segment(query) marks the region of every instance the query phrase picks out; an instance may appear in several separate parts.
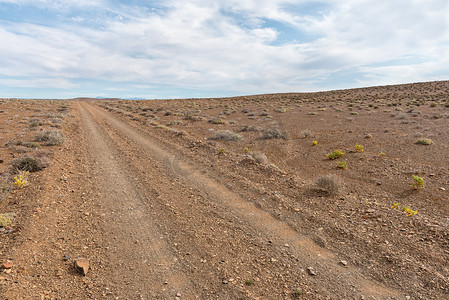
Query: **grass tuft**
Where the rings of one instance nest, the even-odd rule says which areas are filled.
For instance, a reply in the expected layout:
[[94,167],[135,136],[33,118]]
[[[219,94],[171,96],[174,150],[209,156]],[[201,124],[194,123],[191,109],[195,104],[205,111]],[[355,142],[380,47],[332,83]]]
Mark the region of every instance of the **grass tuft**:
[[10,226],[15,216],[15,214],[11,213],[4,213],[0,214],[0,227],[6,228]]
[[417,144],[425,145],[429,145],[433,144],[433,141],[431,139],[425,138],[421,138],[423,139],[419,139],[414,143]]

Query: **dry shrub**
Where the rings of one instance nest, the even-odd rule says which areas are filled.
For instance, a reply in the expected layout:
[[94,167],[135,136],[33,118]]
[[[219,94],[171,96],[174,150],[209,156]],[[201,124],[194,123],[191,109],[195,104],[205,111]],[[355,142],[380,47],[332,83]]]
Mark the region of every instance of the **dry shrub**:
[[301,135],[306,138],[312,136],[312,132],[310,130],[306,129],[301,131]]
[[329,195],[334,195],[338,194],[339,190],[339,186],[338,179],[334,176],[327,175],[329,176],[324,176],[319,178],[315,183],[316,187],[320,190],[328,194]]
[[64,141],[64,135],[61,131],[57,130],[45,130],[38,132],[35,137],[35,140],[39,142],[44,142],[44,144],[49,146],[58,145],[62,144]]
[[11,188],[12,187],[8,184],[7,180],[0,177],[0,204],[3,199],[4,199],[6,194],[10,192]]
[[243,139],[241,138],[243,137],[238,134],[228,130],[220,130],[216,132],[215,132],[214,136],[210,139],[217,140],[224,140],[231,141]]
[[254,125],[249,125],[251,126],[245,126],[240,129],[240,132],[260,132],[261,130],[262,129],[258,126]]
[[251,153],[251,155],[255,160],[256,162],[260,164],[265,165],[269,163],[269,161],[267,157],[264,153],[255,151],[257,152],[255,152]]
[[22,171],[35,172],[47,167],[50,163],[50,159],[46,153],[41,151],[37,151],[32,155],[26,154],[12,161],[12,166],[14,171]]
[[262,131],[262,139],[288,139],[289,136],[287,132],[278,128],[269,128],[271,129],[266,129]]

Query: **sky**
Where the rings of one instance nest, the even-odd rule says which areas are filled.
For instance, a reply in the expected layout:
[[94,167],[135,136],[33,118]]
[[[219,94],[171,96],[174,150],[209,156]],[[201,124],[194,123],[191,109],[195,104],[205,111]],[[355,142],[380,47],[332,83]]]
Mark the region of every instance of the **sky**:
[[325,0],[317,1],[295,0],[139,0],[0,0],[0,98],[72,98],[76,97],[161,98],[187,98],[220,97],[285,92],[307,92],[449,79],[449,0]]

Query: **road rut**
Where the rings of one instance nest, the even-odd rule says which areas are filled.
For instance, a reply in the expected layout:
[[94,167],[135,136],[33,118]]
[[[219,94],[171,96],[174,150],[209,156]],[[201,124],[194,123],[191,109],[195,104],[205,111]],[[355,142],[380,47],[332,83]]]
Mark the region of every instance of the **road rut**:
[[[306,236],[296,231],[261,208],[244,199],[244,191],[232,191],[215,178],[196,168],[178,153],[159,144],[143,132],[102,110],[86,103],[79,103],[78,106],[85,129],[91,140],[93,157],[99,166],[97,181],[105,181],[104,188],[108,191],[105,195],[112,223],[117,225],[111,228],[111,233],[121,231],[122,245],[133,243],[135,238],[140,241],[132,249],[120,249],[120,244],[116,245],[110,255],[110,261],[116,261],[134,270],[138,268],[146,277],[134,277],[133,272],[125,274],[126,282],[134,282],[141,294],[150,283],[152,290],[159,291],[164,288],[164,281],[157,278],[170,278],[173,283],[171,293],[177,291],[189,298],[197,295],[223,297],[250,297],[255,296],[244,287],[221,290],[220,285],[227,285],[228,281],[222,271],[208,272],[209,275],[218,276],[217,280],[201,278],[201,272],[186,274],[185,269],[195,269],[197,262],[187,259],[172,249],[171,245],[179,246],[174,241],[184,238],[176,233],[173,225],[188,221],[191,227],[205,228],[209,226],[216,226],[215,220],[195,219],[193,206],[189,211],[183,209],[182,201],[168,201],[162,194],[171,195],[178,199],[186,196],[185,186],[189,198],[193,190],[201,198],[203,211],[208,209],[208,214],[212,215],[211,209],[228,219],[235,219],[231,223],[238,223],[237,228],[230,227],[234,231],[249,231],[244,239],[255,239],[269,242],[275,246],[265,249],[264,245],[256,245],[261,252],[268,252],[269,262],[276,263],[278,259],[274,257],[288,253],[289,267],[303,270],[307,266],[312,267],[320,274],[312,279],[305,279],[324,299],[326,294],[332,295],[334,290],[346,297],[372,296],[378,299],[390,299],[398,296],[395,291],[372,279],[364,277],[355,266],[341,266],[337,255],[319,246]],[[184,237],[191,241],[185,244],[187,256],[192,256],[191,252],[198,252],[198,256],[203,257],[212,256],[207,252],[208,247],[200,237],[195,233],[186,233]],[[159,206],[174,212],[172,226],[167,221],[170,217],[157,214],[153,221],[151,207],[156,207],[151,195],[160,200]],[[245,247],[244,240],[237,242],[243,258],[254,250],[252,246]],[[164,228],[166,235],[157,227],[162,224],[166,224]],[[285,277],[294,277],[295,272],[287,272]],[[264,295],[268,299],[276,299],[277,295]],[[285,273],[285,267],[279,267],[279,274]],[[141,261],[152,261],[151,265],[144,265]],[[284,287],[280,295],[287,295]],[[221,239],[230,239],[225,234]],[[120,276],[120,267],[116,276]],[[148,253],[143,258],[141,253]],[[145,198],[145,194],[149,195],[149,199]],[[233,243],[232,238],[227,242]]]

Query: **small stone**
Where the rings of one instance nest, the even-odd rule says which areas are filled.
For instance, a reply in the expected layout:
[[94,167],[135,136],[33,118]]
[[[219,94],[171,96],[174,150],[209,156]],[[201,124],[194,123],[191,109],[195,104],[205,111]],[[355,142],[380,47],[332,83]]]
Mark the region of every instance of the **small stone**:
[[224,284],[228,284],[228,281],[227,280],[223,280],[222,283]]
[[307,267],[307,271],[309,275],[314,276],[316,276],[316,274],[315,270],[311,267]]
[[70,260],[70,256],[68,255],[67,255],[63,257],[63,261],[69,261]]
[[373,209],[367,209],[366,212],[369,213],[373,213],[376,211]]
[[348,264],[348,262],[344,260],[341,260],[339,263],[344,266],[347,266]]
[[176,295],[176,297],[181,297],[181,293],[178,292]]
[[9,261],[4,263],[3,262],[2,267],[4,269],[11,269],[13,266],[13,262]]
[[443,187],[438,188],[442,191],[446,191],[447,190]]
[[272,261],[270,262],[277,262],[277,259],[273,258],[269,259]]
[[89,269],[89,261],[85,258],[79,258],[74,261],[74,266],[77,271],[83,275],[86,276]]

